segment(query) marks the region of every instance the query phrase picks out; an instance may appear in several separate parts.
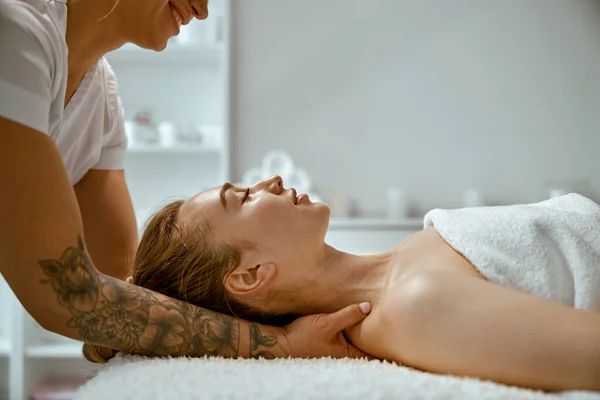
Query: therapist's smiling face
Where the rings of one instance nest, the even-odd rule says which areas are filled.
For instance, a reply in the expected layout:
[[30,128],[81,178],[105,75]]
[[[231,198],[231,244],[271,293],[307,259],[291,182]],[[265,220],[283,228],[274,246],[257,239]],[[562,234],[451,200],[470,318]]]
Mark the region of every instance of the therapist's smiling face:
[[296,193],[295,189],[284,189],[282,179],[276,176],[264,180],[249,188],[234,187],[228,184],[198,194],[187,200],[180,210],[179,219],[187,224],[208,223],[212,234],[217,240],[234,243],[253,243],[260,253],[271,257],[269,261],[281,264],[297,264],[300,260],[315,254],[323,249],[325,235],[328,227],[330,212],[329,207],[323,203],[314,203],[304,194]]
[[180,27],[189,23],[203,23],[192,19],[205,20],[208,16],[208,0],[119,0],[111,14],[111,19],[118,20],[119,32],[126,40],[143,48],[160,51],[165,48],[169,39],[179,34]]

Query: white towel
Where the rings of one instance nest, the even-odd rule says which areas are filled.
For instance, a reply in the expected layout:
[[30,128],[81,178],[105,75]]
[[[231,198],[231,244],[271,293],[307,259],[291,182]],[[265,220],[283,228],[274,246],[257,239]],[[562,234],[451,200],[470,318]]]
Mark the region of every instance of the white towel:
[[570,306],[583,309],[600,310],[600,206],[591,200],[578,194],[573,193],[537,203],[506,206],[495,206],[444,210],[436,208],[425,215],[424,227],[433,226],[445,241],[465,257],[490,281]]
[[143,357],[117,356],[90,381],[79,389],[73,400],[157,400],[161,399],[170,400],[214,399],[219,400],[294,400],[298,399],[357,400],[401,399],[406,400],[508,400],[600,400],[600,393],[581,391],[564,392],[559,394],[549,394],[506,386],[474,379],[435,375],[380,361],[316,359],[238,360],[217,358],[203,359],[148,359]]

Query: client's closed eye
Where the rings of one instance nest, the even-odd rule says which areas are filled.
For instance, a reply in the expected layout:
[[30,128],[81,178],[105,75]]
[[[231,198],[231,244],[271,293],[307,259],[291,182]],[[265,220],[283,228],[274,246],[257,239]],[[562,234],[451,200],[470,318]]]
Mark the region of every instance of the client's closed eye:
[[245,194],[242,199],[241,202],[241,204],[245,203],[249,198],[250,190],[250,188],[248,188],[245,193]]

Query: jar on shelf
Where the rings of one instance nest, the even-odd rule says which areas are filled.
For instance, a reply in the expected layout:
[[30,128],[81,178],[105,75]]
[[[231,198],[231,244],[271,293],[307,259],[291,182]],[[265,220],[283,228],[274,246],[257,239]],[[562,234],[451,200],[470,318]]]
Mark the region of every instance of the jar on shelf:
[[133,130],[132,135],[133,139],[136,144],[154,144],[159,142],[160,137],[156,126],[153,120],[153,116],[151,112],[147,111],[138,111],[134,116]]
[[178,132],[177,137],[178,141],[186,143],[199,144],[205,144],[205,138],[203,133],[199,126],[192,124],[186,129],[183,129]]
[[220,147],[222,143],[222,130],[219,126],[204,124],[191,124],[188,129],[182,129],[177,134],[177,139],[181,142],[204,145],[208,147]]
[[387,211],[386,215],[388,219],[393,220],[402,220],[407,218],[409,213],[409,201],[405,191],[398,187],[393,186],[389,186],[386,190]]
[[175,146],[177,143],[177,138],[178,134],[176,125],[171,121],[163,121],[158,124],[158,132],[161,146],[167,148]]

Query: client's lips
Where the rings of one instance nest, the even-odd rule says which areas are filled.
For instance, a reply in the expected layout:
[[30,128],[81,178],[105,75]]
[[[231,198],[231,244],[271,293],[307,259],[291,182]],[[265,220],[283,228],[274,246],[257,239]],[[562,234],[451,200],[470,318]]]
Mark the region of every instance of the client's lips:
[[290,189],[291,191],[293,202],[296,206],[297,203],[297,193],[295,189],[293,188]]
[[306,199],[308,199],[308,195],[306,194],[301,194],[297,197],[296,201],[298,205],[301,201],[302,201]]
[[175,10],[181,19],[181,21],[180,25],[186,25],[191,21],[192,17],[190,14],[181,8],[176,4],[172,2],[169,2],[170,6]]

